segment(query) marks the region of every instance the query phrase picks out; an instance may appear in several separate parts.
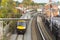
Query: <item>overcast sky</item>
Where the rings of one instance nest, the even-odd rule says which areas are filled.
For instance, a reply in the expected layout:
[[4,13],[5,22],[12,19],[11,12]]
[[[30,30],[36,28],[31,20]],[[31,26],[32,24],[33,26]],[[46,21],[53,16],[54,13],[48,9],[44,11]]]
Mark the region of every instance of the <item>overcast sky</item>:
[[[34,2],[39,3],[48,3],[50,1],[48,0],[33,0]],[[51,0],[54,2],[60,1],[60,0]],[[14,0],[17,1],[22,2],[24,0]]]

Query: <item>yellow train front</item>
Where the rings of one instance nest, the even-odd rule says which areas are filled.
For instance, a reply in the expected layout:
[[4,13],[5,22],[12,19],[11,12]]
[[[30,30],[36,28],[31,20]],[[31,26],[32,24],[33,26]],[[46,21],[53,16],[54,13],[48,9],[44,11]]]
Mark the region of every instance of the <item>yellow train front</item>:
[[24,34],[27,28],[27,26],[26,28],[27,24],[25,20],[19,20],[17,23],[17,33],[20,34]]

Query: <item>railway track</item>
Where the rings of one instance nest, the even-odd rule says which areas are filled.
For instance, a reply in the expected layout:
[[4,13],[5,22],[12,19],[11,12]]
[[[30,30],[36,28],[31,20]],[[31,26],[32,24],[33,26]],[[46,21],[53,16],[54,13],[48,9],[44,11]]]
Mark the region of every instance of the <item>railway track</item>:
[[26,31],[24,35],[22,34],[18,34],[15,32],[13,32],[13,33],[9,38],[8,40],[31,40],[31,24],[32,18],[30,22],[29,20],[27,23],[27,27]]
[[17,40],[24,40],[24,35],[18,35],[18,36]]
[[9,40],[24,40],[24,35],[20,34],[21,35],[17,34],[13,34],[11,35]]
[[37,18],[37,22],[38,28],[40,31],[41,35],[43,39],[44,40],[56,40],[54,36],[53,38],[52,35],[50,35],[48,31],[50,30],[47,30],[45,26],[42,21],[41,17],[38,16]]
[[42,40],[42,37],[37,26],[37,20],[36,19],[37,15],[33,18],[32,25],[32,40]]

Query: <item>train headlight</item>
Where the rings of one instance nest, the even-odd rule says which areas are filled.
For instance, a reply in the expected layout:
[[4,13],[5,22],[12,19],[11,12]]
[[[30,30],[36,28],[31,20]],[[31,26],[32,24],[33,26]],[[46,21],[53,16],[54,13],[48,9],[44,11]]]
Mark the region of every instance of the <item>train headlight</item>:
[[17,26],[17,29],[26,29],[26,27],[24,26]]
[[26,29],[26,27],[23,28]]

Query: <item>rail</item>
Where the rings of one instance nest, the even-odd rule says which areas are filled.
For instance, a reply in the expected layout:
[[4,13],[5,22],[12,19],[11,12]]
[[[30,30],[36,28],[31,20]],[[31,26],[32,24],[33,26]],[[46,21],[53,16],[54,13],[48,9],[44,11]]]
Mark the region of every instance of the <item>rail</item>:
[[51,32],[47,32],[49,31],[43,23],[41,17],[36,18],[38,19],[37,22],[39,30],[43,39],[44,40],[56,40],[55,37],[51,36],[53,35],[49,33]]
[[45,38],[42,31],[38,22],[37,21],[37,17],[36,19],[37,27],[39,31],[39,32],[41,35],[43,40],[45,40]]
[[[24,35],[12,34],[10,38],[7,40],[24,40]],[[14,38],[13,39],[13,37],[14,37]]]

